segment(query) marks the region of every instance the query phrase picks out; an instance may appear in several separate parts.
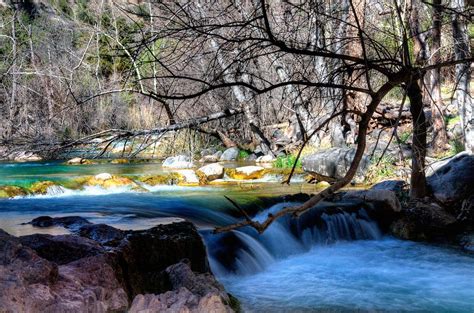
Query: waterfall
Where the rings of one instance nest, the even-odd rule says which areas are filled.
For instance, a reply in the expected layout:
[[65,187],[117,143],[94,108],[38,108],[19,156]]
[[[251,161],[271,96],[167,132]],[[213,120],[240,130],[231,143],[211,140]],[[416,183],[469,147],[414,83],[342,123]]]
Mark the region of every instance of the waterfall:
[[[317,216],[311,214],[303,215],[296,220],[289,217],[284,217],[274,222],[263,234],[259,234],[253,229],[248,227],[219,235],[210,240],[209,236],[217,236],[210,234],[204,234],[208,245],[208,251],[211,265],[215,274],[219,276],[223,276],[231,274],[242,275],[252,274],[261,271],[279,259],[285,258],[291,255],[300,254],[323,245],[333,244],[342,241],[380,239],[382,235],[375,221],[371,220],[363,208],[350,213],[342,211],[332,214],[325,213]],[[269,213],[274,213],[286,206],[292,205],[296,203],[279,203],[257,214],[254,219],[262,222]]]

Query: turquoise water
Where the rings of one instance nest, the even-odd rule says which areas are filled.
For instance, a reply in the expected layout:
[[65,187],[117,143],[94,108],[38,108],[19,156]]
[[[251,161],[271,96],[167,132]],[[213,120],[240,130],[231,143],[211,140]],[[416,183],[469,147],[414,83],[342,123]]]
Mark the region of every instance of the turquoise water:
[[[103,222],[125,229],[147,228],[161,222],[167,222],[177,217],[191,220],[197,224],[206,243],[213,271],[228,290],[240,299],[245,310],[252,312],[474,312],[474,257],[454,249],[394,239],[384,236],[362,210],[358,213],[323,216],[317,223],[284,219],[273,225],[261,237],[249,228],[222,235],[213,235],[210,230],[215,226],[235,222],[239,212],[222,196],[227,195],[259,212],[257,219],[290,203],[272,205],[265,200],[265,196],[299,191],[299,187],[283,188],[278,184],[267,183],[263,189],[250,190],[241,188],[159,186],[146,193],[137,193],[127,189],[106,190],[99,188],[56,194],[10,199],[0,199],[0,227],[15,235],[37,232],[36,228],[20,224],[40,215],[82,215],[97,223]],[[0,164],[0,184],[11,183],[27,184],[39,180],[65,180],[79,176],[107,172],[119,175],[138,175],[162,172],[161,167],[154,163],[119,165],[105,164],[85,166],[68,166],[55,162],[40,163]],[[41,230],[51,233],[65,233],[63,228]]]
[[0,185],[12,185],[27,186],[36,181],[48,180],[58,182],[62,182],[80,176],[94,175],[106,172],[115,175],[127,176],[134,175],[150,175],[163,173],[160,163],[147,162],[143,163],[119,164],[113,164],[106,162],[102,162],[98,164],[90,165],[66,165],[64,161],[49,161],[47,162],[4,163],[0,163]]

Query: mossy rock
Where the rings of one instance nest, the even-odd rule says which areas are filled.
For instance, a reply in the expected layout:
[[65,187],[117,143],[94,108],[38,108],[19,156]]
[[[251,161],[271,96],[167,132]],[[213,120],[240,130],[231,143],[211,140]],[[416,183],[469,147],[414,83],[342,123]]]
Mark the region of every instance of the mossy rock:
[[11,198],[19,196],[26,196],[28,193],[24,188],[16,186],[0,186],[0,198]]
[[243,167],[239,167],[234,169],[225,169],[225,172],[227,176],[233,179],[240,180],[251,180],[263,178],[262,177],[267,173],[267,169],[263,168],[264,167],[252,166],[247,166]]
[[115,159],[110,162],[113,164],[127,164],[131,162],[127,159]]
[[110,175],[111,178],[103,179],[99,176],[104,174],[98,174],[100,175],[81,177],[76,179],[75,182],[83,186],[97,186],[108,189],[109,188],[126,186],[130,186],[132,190],[139,191],[148,191],[140,186],[133,180],[127,177],[115,176]]
[[182,179],[181,175],[177,173],[169,173],[171,174],[157,175],[143,176],[138,178],[139,181],[151,186],[162,185],[177,185]]
[[34,183],[29,189],[31,193],[36,194],[47,194],[48,188],[56,185],[54,182],[50,181],[41,181]]

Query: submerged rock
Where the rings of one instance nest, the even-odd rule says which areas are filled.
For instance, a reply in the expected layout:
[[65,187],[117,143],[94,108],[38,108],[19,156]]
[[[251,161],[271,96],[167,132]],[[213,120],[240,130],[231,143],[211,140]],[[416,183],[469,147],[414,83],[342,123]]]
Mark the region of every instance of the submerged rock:
[[239,149],[236,147],[232,147],[225,150],[220,157],[219,161],[235,161],[237,158],[239,154]]
[[169,157],[167,158],[163,161],[162,166],[163,168],[184,169],[189,169],[194,167],[194,165],[190,157],[183,155],[177,155],[179,156]]
[[127,164],[131,162],[127,159],[115,159],[110,162],[113,164]]
[[162,185],[176,185],[180,182],[181,178],[181,176],[177,173],[168,173],[170,174],[143,176],[138,178],[138,180],[146,184],[151,186]]
[[226,169],[225,172],[230,178],[240,180],[245,180],[258,179],[262,178],[265,174],[266,172],[265,168],[258,166],[246,166],[242,167],[238,167],[234,169]]
[[[349,169],[355,155],[355,149],[351,148],[331,148],[326,150],[320,151],[305,157],[302,160],[302,167],[304,171],[314,176],[318,180],[331,182],[343,178]],[[368,168],[370,161],[367,156],[363,156],[355,176],[353,179],[355,183],[361,183],[364,181],[366,172]]]
[[198,169],[196,173],[200,178],[204,178],[205,182],[209,182],[218,179],[222,178],[224,175],[224,170],[223,166],[218,163],[213,163],[204,166]]
[[19,196],[25,196],[28,194],[26,190],[24,188],[16,186],[0,186],[0,198],[13,198]]
[[71,230],[75,230],[85,225],[92,224],[88,220],[82,217],[78,216],[55,217],[45,216],[41,216],[32,220],[32,221],[28,223],[36,227],[43,227],[41,228],[47,227],[60,226]]

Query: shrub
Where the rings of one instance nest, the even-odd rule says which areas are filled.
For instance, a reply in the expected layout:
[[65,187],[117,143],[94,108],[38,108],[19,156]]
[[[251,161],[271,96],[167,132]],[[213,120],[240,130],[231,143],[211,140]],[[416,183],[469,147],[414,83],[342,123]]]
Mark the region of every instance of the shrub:
[[296,162],[296,166],[297,168],[301,168],[301,158],[296,161],[296,156],[289,154],[291,155],[279,156],[277,158],[272,165],[277,168],[292,168]]

